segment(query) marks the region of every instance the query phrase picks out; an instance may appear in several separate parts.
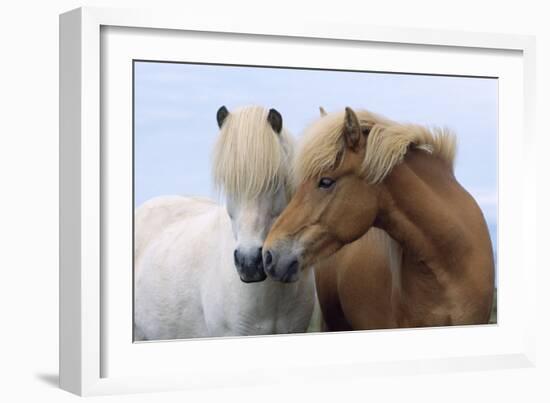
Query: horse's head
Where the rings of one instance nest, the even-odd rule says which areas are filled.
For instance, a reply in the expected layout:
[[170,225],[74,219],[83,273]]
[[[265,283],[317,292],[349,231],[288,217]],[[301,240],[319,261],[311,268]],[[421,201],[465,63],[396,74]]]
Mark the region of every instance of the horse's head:
[[321,109],[321,118],[310,127],[306,132],[295,162],[297,189],[289,204],[273,225],[263,247],[264,263],[267,274],[274,279],[286,282],[296,281],[302,269],[311,265],[317,260],[329,256],[346,244],[358,239],[372,226],[378,211],[379,185],[365,180],[363,166],[369,133],[374,125],[374,121],[361,121],[350,107],[343,113],[326,115]]
[[223,106],[217,111],[217,120],[221,131],[214,150],[213,167],[214,180],[217,186],[223,190],[226,196],[226,204],[236,242],[234,253],[234,263],[242,282],[256,282],[266,280],[262,258],[262,246],[266,236],[275,218],[282,212],[288,201],[290,193],[290,168],[292,148],[291,137],[284,131],[280,113],[274,109],[267,110],[259,107],[248,107],[230,112]]

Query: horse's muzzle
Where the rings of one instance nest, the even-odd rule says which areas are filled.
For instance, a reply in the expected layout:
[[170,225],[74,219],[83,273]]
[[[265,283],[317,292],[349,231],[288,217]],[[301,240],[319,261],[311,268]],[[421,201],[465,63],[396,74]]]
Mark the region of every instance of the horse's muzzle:
[[289,283],[297,281],[299,277],[300,265],[298,257],[291,253],[283,253],[273,250],[266,250],[263,256],[264,264],[264,269],[268,276],[274,280],[286,283]]
[[234,252],[234,263],[240,278],[242,282],[249,283],[264,281],[267,277],[264,271],[261,247],[253,253],[245,254],[237,249]]

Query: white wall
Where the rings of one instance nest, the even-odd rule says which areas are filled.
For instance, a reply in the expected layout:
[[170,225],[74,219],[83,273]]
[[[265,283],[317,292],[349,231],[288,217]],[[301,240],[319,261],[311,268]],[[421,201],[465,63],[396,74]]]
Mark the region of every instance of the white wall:
[[[54,388],[57,375],[58,277],[57,262],[58,179],[58,14],[81,5],[98,5],[116,7],[148,7],[148,1],[5,1],[0,4],[0,176],[2,188],[0,210],[1,258],[0,299],[1,305],[0,356],[1,394],[10,394],[2,401],[51,401],[58,402],[74,400],[73,396]],[[229,18],[235,13],[272,13],[274,18],[313,19],[383,25],[462,29],[480,31],[537,34],[538,79],[537,112],[540,121],[547,118],[549,110],[550,30],[544,1],[525,0],[518,2],[463,0],[454,2],[418,0],[388,0],[375,2],[338,0],[324,4],[319,0],[309,5],[294,1],[273,0],[269,2],[231,0],[219,1],[188,1],[184,12],[223,14]],[[306,385],[303,390],[280,387],[191,393],[174,393],[101,399],[113,401],[192,401],[200,397],[214,402],[221,399],[233,401],[292,401],[309,398],[324,401],[352,399],[458,402],[504,399],[508,401],[550,401],[548,387],[550,362],[548,317],[549,299],[542,286],[549,284],[548,271],[540,270],[540,317],[538,358],[540,363],[536,369],[412,377],[357,379],[346,385]],[[548,237],[543,224],[549,225],[548,214],[541,211],[549,205],[548,190],[544,188],[539,197],[539,255],[547,245]],[[547,155],[550,133],[539,130],[538,152],[541,181],[548,185]],[[153,3],[158,7],[181,3],[158,0]],[[549,266],[540,259],[541,270]]]

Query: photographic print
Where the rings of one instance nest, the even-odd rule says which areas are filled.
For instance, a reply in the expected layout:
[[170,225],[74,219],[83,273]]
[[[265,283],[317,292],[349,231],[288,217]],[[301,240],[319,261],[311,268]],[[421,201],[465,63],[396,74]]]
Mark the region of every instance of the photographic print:
[[496,322],[497,264],[497,228],[498,82],[497,78],[194,63],[138,60],[133,61],[134,342],[198,338],[487,324]]

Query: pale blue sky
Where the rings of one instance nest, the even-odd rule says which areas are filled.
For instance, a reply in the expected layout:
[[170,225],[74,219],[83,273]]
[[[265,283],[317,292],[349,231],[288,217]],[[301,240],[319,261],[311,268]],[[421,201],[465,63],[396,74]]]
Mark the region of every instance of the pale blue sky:
[[221,105],[226,105],[229,110],[252,104],[276,109],[282,114],[285,127],[298,138],[308,124],[319,116],[318,107],[322,106],[328,111],[340,110],[347,106],[368,109],[398,121],[449,127],[458,135],[458,153],[455,172],[459,181],[478,201],[488,222],[494,245],[496,241],[497,200],[497,161],[498,83],[496,79],[354,72],[322,71],[167,63],[135,62],[135,206],[152,197],[171,194],[215,196],[210,176],[210,153],[218,132],[215,114]]

